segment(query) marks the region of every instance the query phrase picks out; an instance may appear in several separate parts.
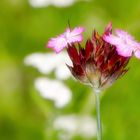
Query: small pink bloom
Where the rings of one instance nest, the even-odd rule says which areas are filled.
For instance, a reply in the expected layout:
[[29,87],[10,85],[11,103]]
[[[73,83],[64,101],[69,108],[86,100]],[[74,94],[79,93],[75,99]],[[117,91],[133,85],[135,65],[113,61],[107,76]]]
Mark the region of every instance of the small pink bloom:
[[136,41],[135,40],[133,37],[126,32],[119,29],[116,29],[115,31],[116,35],[111,34],[107,35],[104,35],[103,39],[107,42],[115,46],[117,51],[119,55],[126,57],[131,57],[133,54],[133,52],[135,56],[140,59],[140,43],[139,43]]
[[65,29],[67,30],[62,34],[55,38],[51,38],[49,41],[47,46],[50,48],[53,48],[56,53],[58,53],[69,44],[77,42],[81,42],[83,39],[82,33],[84,30],[84,28],[82,27],[77,27],[72,30],[69,28]]

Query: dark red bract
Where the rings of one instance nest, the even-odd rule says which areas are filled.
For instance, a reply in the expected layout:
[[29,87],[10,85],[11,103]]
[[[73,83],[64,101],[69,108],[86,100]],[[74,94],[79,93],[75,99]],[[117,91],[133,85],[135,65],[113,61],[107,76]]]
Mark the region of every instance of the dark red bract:
[[80,44],[74,45],[76,44],[72,44],[68,46],[67,51],[72,62],[73,62],[73,66],[68,66],[68,67],[75,78],[79,80],[84,83],[89,84],[94,87],[95,90],[101,90],[105,89],[113,84],[115,80],[116,80],[126,73],[127,71],[126,67],[129,61],[130,57],[125,57],[118,55],[117,50],[116,52],[116,47],[111,45],[103,40],[103,35],[106,34],[111,34],[112,32],[112,26],[109,24],[106,28],[104,33],[101,37],[96,31],[94,31],[91,39],[87,40],[85,47],[86,48],[82,48]]

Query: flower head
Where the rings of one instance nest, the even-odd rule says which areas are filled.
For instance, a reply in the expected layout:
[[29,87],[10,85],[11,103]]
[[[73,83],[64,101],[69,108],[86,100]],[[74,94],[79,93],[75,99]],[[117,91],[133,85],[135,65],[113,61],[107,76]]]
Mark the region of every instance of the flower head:
[[52,48],[53,48],[56,53],[60,53],[58,52],[62,51],[63,48],[67,47],[68,43],[70,45],[73,43],[77,42],[81,42],[83,38],[82,35],[83,30],[84,32],[84,28],[82,27],[77,27],[72,30],[69,28],[67,28],[65,32],[57,37],[55,38],[51,38],[48,43],[47,47]]
[[91,39],[87,40],[87,42],[84,49],[83,49],[79,43],[77,48],[75,44],[69,45],[67,49],[67,51],[73,63],[73,66],[68,66],[68,67],[75,78],[79,80],[84,83],[89,84],[94,87],[95,90],[98,91],[105,89],[110,86],[119,78],[127,72],[126,66],[129,61],[130,57],[127,57],[121,56],[117,53],[116,48],[115,46],[108,43],[103,39],[103,36],[107,35],[112,34],[112,25],[111,23],[106,27],[105,31],[101,37],[98,33],[99,32],[94,31]]
[[[120,30],[116,30],[116,32],[117,36],[112,35],[112,23],[110,22],[105,29],[105,30],[102,36],[99,35],[97,31],[94,30],[93,34],[90,40],[89,38],[86,43],[85,48],[83,48],[79,42],[83,41],[82,40],[82,36],[81,33],[85,30],[81,27],[78,27],[71,30],[68,28],[64,33],[57,37],[50,40],[48,44],[48,47],[53,48],[57,53],[61,51],[63,48],[67,47],[67,51],[70,58],[72,62],[72,66],[67,65],[71,72],[74,77],[83,83],[88,84],[89,84],[96,90],[94,91],[99,91],[105,89],[110,86],[119,78],[127,72],[128,70],[126,67],[130,59],[133,52],[138,56],[139,54],[138,46],[139,44],[129,35],[125,32]],[[124,50],[120,47],[123,46]],[[128,54],[129,51],[129,56]]]
[[119,55],[121,55],[125,57],[129,57],[133,55],[133,52],[135,56],[140,59],[140,43],[139,43],[136,41],[135,40],[133,37],[126,32],[119,29],[116,29],[115,31],[116,35],[108,34],[110,35],[104,35],[103,39],[107,42],[113,45],[115,45],[117,51]]

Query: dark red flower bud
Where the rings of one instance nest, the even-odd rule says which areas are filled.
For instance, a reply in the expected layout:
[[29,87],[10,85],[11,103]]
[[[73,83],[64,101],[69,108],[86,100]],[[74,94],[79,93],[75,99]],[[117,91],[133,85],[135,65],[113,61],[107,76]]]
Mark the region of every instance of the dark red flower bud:
[[75,78],[79,80],[84,83],[89,84],[94,87],[95,90],[101,90],[105,89],[113,84],[114,82],[128,71],[126,68],[127,65],[129,61],[130,57],[124,57],[119,55],[116,50],[116,47],[111,45],[103,40],[103,35],[106,34],[111,34],[112,32],[112,27],[110,23],[106,28],[105,31],[101,37],[98,33],[99,32],[94,31],[92,37],[92,39],[87,40],[85,47],[86,48],[82,48],[80,44],[77,45],[80,47],[76,47],[73,43],[70,47],[69,45],[67,51],[73,63],[73,66],[68,66],[68,67]]

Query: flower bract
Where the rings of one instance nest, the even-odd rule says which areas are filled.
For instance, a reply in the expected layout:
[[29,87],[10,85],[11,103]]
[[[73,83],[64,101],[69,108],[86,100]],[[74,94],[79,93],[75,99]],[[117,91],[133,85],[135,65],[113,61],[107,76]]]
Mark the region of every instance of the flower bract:
[[112,34],[112,25],[110,22],[109,24],[106,28],[105,31],[101,37],[98,33],[99,32],[94,31],[91,39],[88,39],[84,48],[79,44],[78,45],[74,44],[68,46],[67,51],[73,63],[73,66],[68,66],[71,72],[74,77],[82,82],[82,83],[89,84],[97,91],[103,90],[110,86],[119,78],[126,73],[128,69],[126,67],[129,61],[130,57],[126,57],[119,55],[117,51],[116,50],[116,46],[110,44],[103,39],[103,36]]

